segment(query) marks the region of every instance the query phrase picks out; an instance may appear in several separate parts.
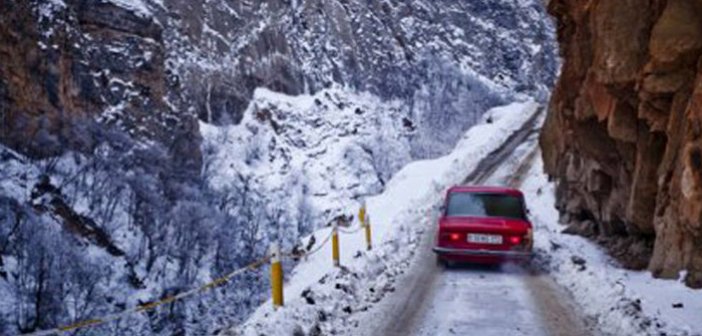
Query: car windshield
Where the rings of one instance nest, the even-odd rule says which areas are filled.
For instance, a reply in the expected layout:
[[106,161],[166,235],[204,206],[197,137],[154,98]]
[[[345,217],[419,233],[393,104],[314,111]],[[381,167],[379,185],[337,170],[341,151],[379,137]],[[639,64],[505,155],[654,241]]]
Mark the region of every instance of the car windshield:
[[446,211],[446,216],[453,217],[467,216],[476,217],[498,217],[520,219],[525,219],[524,209],[521,197],[509,195],[493,193],[480,193],[459,192],[450,194]]

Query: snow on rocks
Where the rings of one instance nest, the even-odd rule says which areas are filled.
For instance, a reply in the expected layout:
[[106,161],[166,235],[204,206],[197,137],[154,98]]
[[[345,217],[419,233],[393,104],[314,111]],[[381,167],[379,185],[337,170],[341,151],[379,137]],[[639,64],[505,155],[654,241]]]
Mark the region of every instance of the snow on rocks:
[[702,335],[702,291],[690,289],[679,281],[654,279],[649,272],[624,270],[598,246],[583,237],[563,234],[560,233],[565,227],[558,223],[558,213],[555,207],[554,186],[543,173],[543,163],[539,155],[522,187],[532,214],[531,218],[535,226],[535,248],[542,264],[559,284],[567,288],[581,307],[586,318],[590,319],[604,334],[621,335]]
[[145,3],[141,0],[107,0],[117,6],[128,10],[143,18],[148,18],[153,15]]
[[[285,287],[286,306],[275,311],[270,301],[261,306],[242,326],[226,331],[224,335],[354,334],[360,322],[356,313],[368,310],[388,293],[394,291],[396,278],[408,268],[422,235],[432,225],[431,218],[441,202],[443,194],[448,187],[462,182],[483,157],[499,147],[510,135],[521,127],[538,110],[538,105],[532,102],[525,102],[492,109],[485,114],[481,123],[467,131],[451,153],[438,159],[414,162],[404,167],[392,177],[381,194],[367,198],[367,206],[373,230],[375,249],[369,252],[365,252],[365,242],[362,233],[341,236],[341,268],[332,268],[331,247],[327,244],[319,252],[300,262],[289,277]],[[329,228],[325,228],[314,232],[318,242],[329,234]]]
[[353,216],[361,197],[381,191],[389,176],[411,160],[409,140],[413,132],[401,123],[407,112],[399,102],[385,102],[370,94],[352,94],[340,88],[332,88],[313,95],[289,96],[258,88],[240,124],[233,126],[219,127],[201,122],[201,130],[204,136],[205,174],[211,186],[217,190],[226,190],[242,183],[250,183],[250,189],[259,193],[270,206],[280,207],[282,211],[295,218],[305,216],[304,225],[310,225],[309,232],[339,216]]

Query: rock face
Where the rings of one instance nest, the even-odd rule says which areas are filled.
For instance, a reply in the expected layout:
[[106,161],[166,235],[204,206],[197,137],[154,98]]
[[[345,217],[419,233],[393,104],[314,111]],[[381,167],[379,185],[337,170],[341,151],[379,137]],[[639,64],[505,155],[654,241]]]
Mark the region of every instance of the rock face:
[[[548,10],[557,20],[558,38],[564,62],[561,76],[552,97],[549,113],[541,139],[546,171],[558,181],[558,206],[565,223],[591,222],[598,237],[617,246],[620,255],[636,256],[630,267],[647,267],[658,277],[677,278],[682,270],[687,270],[686,283],[693,287],[702,287],[702,0],[659,0],[585,1],[551,0]],[[645,247],[651,242],[652,251]]]
[[483,81],[507,97],[517,92],[546,98],[557,68],[553,30],[540,0],[514,1],[507,0],[453,1],[388,1],[381,3],[356,0],[348,1],[304,0],[295,1],[187,0],[0,0],[0,57],[0,116],[3,125],[0,141],[24,153],[43,157],[55,154],[63,148],[91,149],[94,136],[83,135],[86,124],[95,120],[101,125],[114,125],[134,136],[157,141],[174,150],[174,157],[187,158],[193,167],[199,164],[197,119],[221,125],[238,123],[257,86],[292,95],[313,93],[337,83],[359,91],[367,91],[386,99],[399,98],[419,107],[430,97],[447,96],[438,106],[428,106],[452,114],[462,113],[475,104],[456,101],[475,89],[468,76]]
[[164,62],[166,56],[162,28],[154,19],[108,2],[92,1],[3,1],[0,5],[3,10],[0,21],[0,116],[2,123],[0,141],[33,156],[43,157],[57,154],[66,149],[89,151],[99,139],[88,126],[95,122],[119,128],[138,139],[158,141],[168,146],[182,142],[180,138],[191,139],[188,146],[175,146],[190,158],[193,168],[199,165],[196,118],[171,107],[165,103],[169,90]]
[[544,20],[545,10],[540,0],[521,1],[501,0],[456,1],[450,0],[387,1],[269,0],[256,1],[216,0],[207,2],[186,0],[163,0],[163,6],[150,5],[155,17],[163,24],[170,57],[190,100],[195,102],[201,119],[220,124],[237,123],[251,98],[254,89],[261,86],[287,94],[314,93],[336,82],[361,91],[368,91],[383,98],[399,98],[411,101],[423,85],[440,80],[433,63],[438,63],[456,73],[465,74],[467,69],[505,89],[546,97],[556,72],[555,41],[550,20]]

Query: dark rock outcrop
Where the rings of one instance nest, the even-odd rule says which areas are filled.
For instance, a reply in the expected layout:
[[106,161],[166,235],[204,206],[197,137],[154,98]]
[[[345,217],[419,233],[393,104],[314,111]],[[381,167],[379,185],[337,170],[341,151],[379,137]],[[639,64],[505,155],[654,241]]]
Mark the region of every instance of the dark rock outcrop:
[[548,9],[558,22],[558,37],[564,62],[562,73],[552,97],[549,113],[541,139],[546,171],[558,181],[558,207],[565,222],[594,220],[596,233],[601,236],[621,255],[638,255],[631,267],[647,266],[657,277],[677,278],[682,270],[688,270],[685,280],[689,286],[702,288],[702,1],[676,0],[626,0],[618,1],[596,0],[585,1],[551,0]]
[[200,160],[197,123],[194,113],[183,112],[166,104],[165,99],[169,95],[162,26],[152,18],[108,2],[83,0],[51,1],[23,1],[1,0],[0,5],[3,10],[0,20],[0,115],[2,122],[0,141],[31,156],[44,157],[58,154],[67,149],[90,151],[98,138],[86,125],[96,122],[101,125],[120,129],[136,139],[155,140],[177,151],[174,156],[185,158],[183,163],[197,169]]

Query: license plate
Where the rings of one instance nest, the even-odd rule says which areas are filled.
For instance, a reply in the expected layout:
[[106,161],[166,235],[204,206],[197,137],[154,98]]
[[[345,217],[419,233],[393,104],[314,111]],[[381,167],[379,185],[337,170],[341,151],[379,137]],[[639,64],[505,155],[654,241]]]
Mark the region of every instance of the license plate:
[[469,243],[488,244],[501,244],[503,243],[503,239],[501,235],[479,234],[468,234],[467,236],[467,240]]

